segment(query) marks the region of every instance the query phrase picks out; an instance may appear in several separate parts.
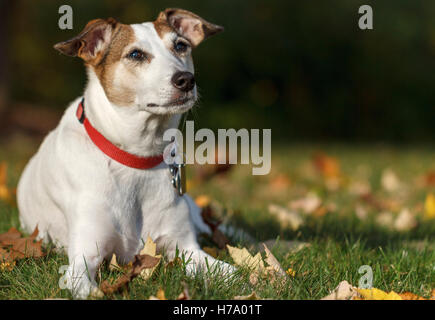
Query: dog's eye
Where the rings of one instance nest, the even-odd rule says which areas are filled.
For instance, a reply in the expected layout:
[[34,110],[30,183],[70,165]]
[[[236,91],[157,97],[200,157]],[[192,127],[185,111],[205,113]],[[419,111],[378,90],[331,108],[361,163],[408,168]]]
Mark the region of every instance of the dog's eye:
[[179,40],[177,40],[174,44],[174,50],[178,53],[183,53],[187,51],[189,47],[189,45],[183,41]]
[[146,58],[146,54],[143,51],[136,49],[129,53],[127,57],[130,59],[138,61],[142,61]]

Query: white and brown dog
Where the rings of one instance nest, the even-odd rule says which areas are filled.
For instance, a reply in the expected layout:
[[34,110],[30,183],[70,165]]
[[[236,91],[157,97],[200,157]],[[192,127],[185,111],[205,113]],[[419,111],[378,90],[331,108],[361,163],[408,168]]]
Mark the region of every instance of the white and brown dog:
[[120,23],[111,18],[106,20],[98,19],[90,21],[81,33],[72,39],[55,45],[55,49],[66,55],[79,57],[84,60],[88,75],[88,81],[84,94],[70,104],[56,129],[45,138],[39,150],[26,167],[20,180],[17,193],[21,225],[29,233],[37,226],[44,241],[51,241],[67,250],[69,261],[67,282],[75,297],[84,298],[97,288],[95,277],[96,271],[103,259],[109,259],[114,252],[122,263],[130,262],[140,250],[149,235],[160,248],[164,248],[170,259],[174,256],[177,248],[192,258],[187,271],[194,272],[206,263],[217,265],[228,274],[233,270],[230,265],[215,260],[200,249],[196,237],[198,232],[210,233],[210,229],[202,220],[199,209],[188,195],[179,196],[171,183],[171,174],[161,155],[168,143],[163,140],[165,129],[177,127],[182,114],[194,106],[197,96],[191,50],[208,37],[222,31],[222,27],[210,23],[190,12],[179,9],[165,9],[154,22],[129,25]]

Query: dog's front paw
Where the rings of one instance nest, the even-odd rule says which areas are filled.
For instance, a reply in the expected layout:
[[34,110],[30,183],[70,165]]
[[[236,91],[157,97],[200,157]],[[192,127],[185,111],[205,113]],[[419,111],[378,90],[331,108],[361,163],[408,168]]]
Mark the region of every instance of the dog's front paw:
[[74,299],[82,299],[80,300],[86,299],[90,297],[98,298],[104,295],[99,288],[95,282],[90,281],[86,273],[80,273],[74,272],[69,268],[66,273],[63,279],[65,285],[67,289],[69,289]]

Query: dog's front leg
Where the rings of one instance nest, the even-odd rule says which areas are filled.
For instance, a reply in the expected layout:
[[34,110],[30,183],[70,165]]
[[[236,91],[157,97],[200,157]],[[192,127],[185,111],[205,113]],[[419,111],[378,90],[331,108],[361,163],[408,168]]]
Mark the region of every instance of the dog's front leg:
[[85,299],[90,295],[95,295],[99,293],[98,286],[95,280],[96,273],[99,266],[110,250],[109,243],[111,243],[109,238],[111,228],[95,215],[83,217],[74,222],[74,224],[70,230],[68,251],[69,265],[66,276],[67,283],[67,287],[71,292],[74,298],[81,299]]
[[204,271],[205,272],[210,271],[212,274],[219,273],[224,276],[231,276],[236,269],[236,268],[227,263],[216,259],[205,252],[201,249],[197,241],[195,232],[191,226],[184,225],[180,225],[177,231],[175,231],[171,234],[176,237],[166,238],[162,237],[160,240],[166,248],[166,253],[169,259],[174,259],[177,251],[183,256],[186,263],[186,271],[189,276],[193,276],[198,272]]

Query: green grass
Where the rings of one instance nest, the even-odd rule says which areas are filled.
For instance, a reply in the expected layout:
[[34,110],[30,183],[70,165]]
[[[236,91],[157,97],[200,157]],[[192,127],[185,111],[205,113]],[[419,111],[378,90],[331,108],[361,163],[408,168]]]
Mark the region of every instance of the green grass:
[[[340,281],[345,280],[357,286],[361,276],[358,272],[359,266],[368,265],[373,269],[373,286],[386,291],[393,290],[397,292],[409,291],[427,298],[435,285],[435,220],[423,220],[422,207],[427,192],[434,192],[433,187],[422,186],[419,181],[428,171],[435,170],[435,150],[420,148],[408,149],[379,146],[308,146],[274,147],[272,171],[269,176],[251,176],[249,167],[240,166],[223,175],[199,183],[196,169],[190,169],[190,193],[194,196],[206,194],[222,207],[226,219],[233,225],[246,231],[258,242],[273,239],[309,242],[310,246],[296,252],[290,252],[279,246],[272,247],[272,251],[285,270],[292,268],[297,274],[281,285],[275,285],[266,280],[254,286],[249,283],[247,270],[239,270],[233,280],[226,282],[218,275],[200,274],[193,278],[187,277],[183,266],[165,267],[165,263],[161,263],[152,278],[145,282],[139,279],[133,279],[128,292],[117,294],[111,298],[124,299],[147,299],[162,287],[168,299],[175,299],[186,285],[192,299],[230,299],[237,295],[246,295],[254,291],[262,298],[281,299],[318,299],[328,294]],[[47,247],[47,255],[40,259],[20,260],[12,271],[0,271],[0,299],[23,299],[72,298],[68,291],[59,289],[59,268],[68,262],[66,256]],[[378,198],[394,200],[399,209],[407,207],[417,214],[418,226],[407,232],[398,232],[379,225],[374,221],[380,210],[370,207],[348,191],[350,182],[362,179],[370,183],[373,192]],[[300,197],[311,191],[317,192],[324,203],[333,203],[336,209],[321,217],[307,217],[304,225],[295,231],[284,228],[269,214],[267,208],[270,202],[286,206],[289,201]],[[312,153],[321,150],[339,159],[345,183],[337,190],[332,191],[325,187],[322,178],[313,171],[311,160]],[[35,150],[35,146],[26,145],[25,151],[10,143],[0,150],[0,159],[10,163],[9,175],[11,188],[16,184],[21,170],[27,159]],[[392,168],[404,185],[404,191],[399,194],[389,193],[381,188],[380,179],[383,169]],[[19,228],[17,209],[0,201],[0,234],[13,226]],[[287,188],[276,190],[270,187],[270,181],[278,175],[285,175],[291,183]],[[111,271],[103,264],[99,280],[114,279],[120,275],[120,271]],[[369,214],[366,220],[357,219],[354,208],[358,205],[365,205]],[[257,251],[256,244],[247,240],[242,242],[233,240],[232,246],[247,246],[254,255]],[[220,251],[219,259],[232,263],[231,257],[224,251]],[[200,243],[210,246],[212,242],[203,238]]]

